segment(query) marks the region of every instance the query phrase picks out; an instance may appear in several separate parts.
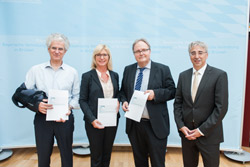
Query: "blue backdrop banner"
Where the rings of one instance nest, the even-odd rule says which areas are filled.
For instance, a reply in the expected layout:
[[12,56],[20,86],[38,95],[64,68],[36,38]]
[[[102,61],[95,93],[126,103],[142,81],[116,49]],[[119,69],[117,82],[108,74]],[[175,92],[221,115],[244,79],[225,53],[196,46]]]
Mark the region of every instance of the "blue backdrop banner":
[[[180,72],[192,67],[188,52],[188,45],[191,41],[200,40],[208,44],[209,55],[207,61],[209,65],[223,69],[228,73],[229,81],[229,110],[223,122],[225,142],[220,147],[225,150],[239,150],[241,146],[241,139],[246,70],[248,27],[248,0],[202,0],[178,0],[174,1],[152,0],[137,1],[133,0],[75,0],[71,2],[63,0],[0,0],[0,86],[1,113],[0,130],[0,147],[6,148],[34,146],[35,142],[33,122],[34,113],[25,109],[18,108],[11,102],[11,97],[15,90],[25,79],[26,73],[32,66],[50,60],[45,43],[45,39],[49,34],[57,32],[65,34],[69,38],[71,45],[64,58],[64,62],[76,68],[79,74],[79,80],[82,73],[90,70],[92,52],[96,45],[101,43],[109,45],[112,54],[114,71],[118,72],[121,80],[123,71],[125,66],[135,62],[132,50],[132,44],[136,38],[145,38],[150,42],[152,50],[151,59],[169,66],[176,84]],[[74,110],[75,120],[74,144],[88,143],[83,122],[83,114],[81,110]],[[168,102],[171,129],[168,141],[168,146],[180,146],[180,142],[173,116],[173,100]],[[129,144],[125,129],[125,122],[124,113],[120,109],[121,117],[115,144]]]

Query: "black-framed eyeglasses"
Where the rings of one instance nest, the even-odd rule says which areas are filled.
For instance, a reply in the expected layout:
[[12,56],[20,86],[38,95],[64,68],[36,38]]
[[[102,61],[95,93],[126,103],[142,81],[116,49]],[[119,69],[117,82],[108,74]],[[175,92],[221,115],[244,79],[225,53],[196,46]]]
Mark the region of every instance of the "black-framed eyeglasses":
[[106,57],[110,55],[106,54],[97,54],[94,56],[101,57]]
[[142,53],[143,54],[144,54],[151,49],[148,49],[150,48],[146,49],[145,49],[134,51],[134,54],[138,55]]

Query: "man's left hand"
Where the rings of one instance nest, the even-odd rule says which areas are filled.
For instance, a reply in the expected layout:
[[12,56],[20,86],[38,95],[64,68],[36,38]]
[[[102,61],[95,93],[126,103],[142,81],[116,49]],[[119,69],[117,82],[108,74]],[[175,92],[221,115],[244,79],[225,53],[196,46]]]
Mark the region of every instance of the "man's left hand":
[[[67,121],[61,118],[59,119],[61,120],[56,120],[56,122],[62,122],[63,123]],[[68,113],[65,114],[68,116],[71,114],[71,109],[69,107]]]
[[191,130],[189,134],[185,136],[188,140],[194,140],[199,137],[201,136],[201,135],[198,129],[193,129],[195,130]]
[[144,94],[149,93],[148,99],[146,100],[153,100],[155,96],[155,95],[153,90],[146,90],[144,93]]

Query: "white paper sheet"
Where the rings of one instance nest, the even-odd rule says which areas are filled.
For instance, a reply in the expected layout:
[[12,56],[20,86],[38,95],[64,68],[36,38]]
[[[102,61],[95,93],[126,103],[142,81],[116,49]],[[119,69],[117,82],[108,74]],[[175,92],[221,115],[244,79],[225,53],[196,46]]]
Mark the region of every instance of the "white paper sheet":
[[97,119],[101,122],[104,127],[114,126],[118,126],[116,125],[117,121],[117,104],[118,99],[116,98],[98,98],[98,108]]
[[128,109],[130,110],[125,113],[125,117],[129,118],[130,119],[134,120],[138,122],[140,122],[144,108],[145,108],[146,102],[149,95],[149,93],[144,94],[144,92],[135,90],[129,104],[129,105]]
[[68,106],[68,91],[66,90],[49,90],[48,95],[48,104],[52,104],[53,105],[53,109],[49,110],[47,110],[46,119],[46,121],[51,121],[60,120],[62,118],[64,120],[68,120],[68,116],[65,114],[67,114],[69,109]]

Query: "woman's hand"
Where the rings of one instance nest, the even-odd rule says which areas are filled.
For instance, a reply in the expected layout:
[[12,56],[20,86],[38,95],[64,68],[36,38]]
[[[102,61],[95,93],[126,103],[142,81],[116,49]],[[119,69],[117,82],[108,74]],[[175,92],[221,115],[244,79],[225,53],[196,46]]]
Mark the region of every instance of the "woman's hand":
[[100,129],[104,129],[104,127],[99,120],[95,119],[97,120],[95,120],[90,124],[92,124],[94,128]]
[[125,101],[122,106],[122,108],[125,112],[130,110],[128,108],[128,103],[129,102]]

